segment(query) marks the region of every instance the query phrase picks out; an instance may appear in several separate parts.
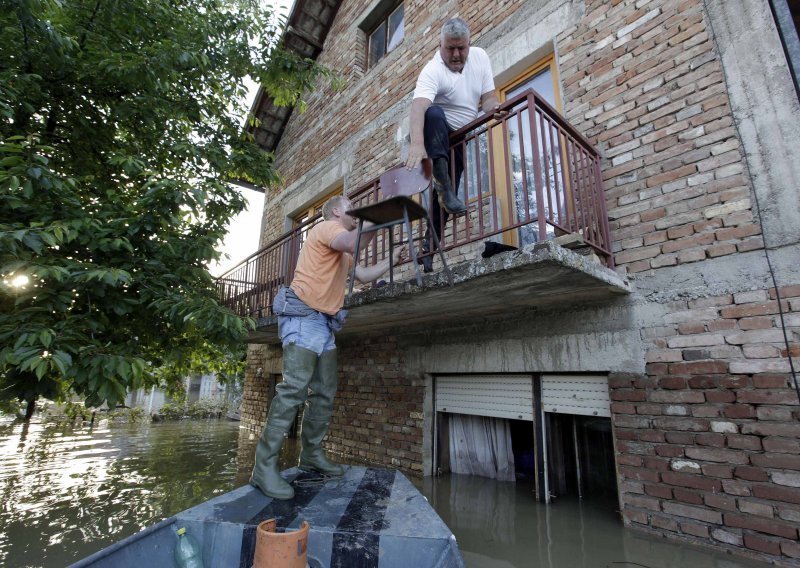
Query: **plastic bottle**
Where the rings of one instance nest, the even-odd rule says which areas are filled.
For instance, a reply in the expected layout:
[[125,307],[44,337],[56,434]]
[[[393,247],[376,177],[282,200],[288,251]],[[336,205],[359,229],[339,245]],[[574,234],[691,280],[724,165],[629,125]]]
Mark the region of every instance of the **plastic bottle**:
[[190,535],[186,533],[186,527],[181,527],[177,532],[178,539],[175,546],[174,553],[175,562],[178,568],[204,568],[201,549],[197,541]]

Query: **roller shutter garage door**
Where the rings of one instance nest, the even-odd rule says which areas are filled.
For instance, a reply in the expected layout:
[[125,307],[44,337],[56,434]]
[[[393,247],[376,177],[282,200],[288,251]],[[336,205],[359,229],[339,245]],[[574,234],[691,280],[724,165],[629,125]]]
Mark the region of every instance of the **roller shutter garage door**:
[[543,375],[542,380],[542,407],[545,412],[578,415],[610,417],[610,401],[608,389],[608,380],[606,376],[590,375]]
[[436,412],[443,412],[533,421],[533,411],[532,377],[520,375],[468,375],[464,376],[436,376],[435,399]]

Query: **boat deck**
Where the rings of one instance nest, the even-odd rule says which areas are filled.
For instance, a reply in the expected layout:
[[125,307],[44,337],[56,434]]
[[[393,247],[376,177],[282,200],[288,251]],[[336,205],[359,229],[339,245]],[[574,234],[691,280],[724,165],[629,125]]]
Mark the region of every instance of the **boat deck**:
[[403,474],[395,470],[350,466],[341,478],[326,479],[319,475],[293,468],[281,473],[295,487],[295,498],[285,501],[273,500],[247,485],[191,508],[125,539],[75,564],[72,568],[95,567],[139,567],[144,562],[151,566],[171,566],[176,530],[183,526],[200,542],[206,568],[227,567],[251,568],[254,553],[256,527],[262,520],[277,518],[278,529],[298,529],[304,520],[309,522],[308,561],[310,567],[362,568],[398,568],[403,567],[460,568],[464,565],[453,534],[422,495]]

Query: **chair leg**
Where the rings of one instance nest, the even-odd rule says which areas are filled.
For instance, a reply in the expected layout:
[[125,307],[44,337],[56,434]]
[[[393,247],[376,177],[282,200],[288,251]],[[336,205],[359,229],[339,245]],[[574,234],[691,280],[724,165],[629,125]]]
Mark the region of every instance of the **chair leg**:
[[[441,244],[435,230],[431,230],[431,236],[433,237],[435,245],[443,265],[444,270],[448,278],[450,286],[454,286],[454,281],[452,275],[446,262],[445,257],[442,250]],[[430,214],[426,212],[429,224],[431,221]],[[429,226],[433,226],[430,223]]]
[[390,260],[389,265],[389,271],[390,283],[394,282],[393,270],[394,266],[393,260],[394,256],[394,246],[393,227],[389,225],[388,229],[389,239],[389,256]]
[[411,230],[411,225],[408,213],[407,207],[403,206],[404,224],[408,236],[409,250],[411,257],[412,263],[415,269],[417,285],[422,288],[423,284],[420,272],[418,262],[417,264],[416,252],[413,245],[413,240]]
[[356,243],[354,253],[353,266],[350,277],[348,296],[352,295],[354,285],[356,269],[358,262],[360,242],[361,238],[364,220],[359,218],[359,223],[356,236]]

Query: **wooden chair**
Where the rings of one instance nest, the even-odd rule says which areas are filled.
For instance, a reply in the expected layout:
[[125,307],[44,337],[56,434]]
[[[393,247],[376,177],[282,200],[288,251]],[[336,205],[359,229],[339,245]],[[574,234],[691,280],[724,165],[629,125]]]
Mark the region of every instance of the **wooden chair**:
[[[350,279],[349,294],[352,294],[362,234],[388,228],[389,254],[391,259],[394,247],[404,243],[395,243],[393,230],[396,225],[403,225],[412,264],[415,268],[417,286],[423,285],[414,242],[425,239],[422,237],[413,237],[411,222],[420,219],[425,219],[429,226],[433,226],[429,212],[410,197],[423,192],[431,186],[432,174],[432,161],[426,158],[417,169],[409,170],[403,165],[387,170],[380,178],[381,195],[385,198],[380,201],[348,211],[349,215],[359,219],[353,268]],[[451,286],[454,285],[452,274],[448,268],[436,231],[431,231],[434,242]],[[364,220],[375,224],[364,229]],[[393,282],[393,268],[390,264],[390,282]]]

